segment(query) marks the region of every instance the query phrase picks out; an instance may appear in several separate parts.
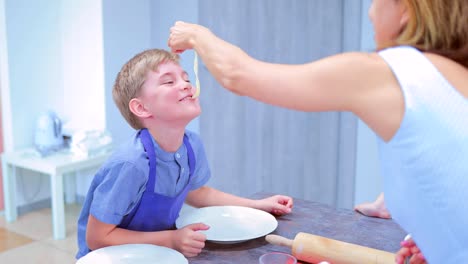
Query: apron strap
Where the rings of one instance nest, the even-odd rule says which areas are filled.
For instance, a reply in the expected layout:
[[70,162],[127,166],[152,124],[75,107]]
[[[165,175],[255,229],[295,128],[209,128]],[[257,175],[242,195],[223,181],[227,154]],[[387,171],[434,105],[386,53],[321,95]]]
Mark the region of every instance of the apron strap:
[[184,134],[184,138],[183,140],[184,144],[186,147],[188,156],[189,170],[189,180],[191,179],[195,169],[196,165],[196,161],[194,153],[192,147],[186,134]]
[[141,140],[148,157],[149,161],[149,174],[148,181],[146,186],[150,188],[148,191],[154,192],[156,175],[156,156],[153,143],[151,137],[151,136],[147,129],[146,128],[141,130],[140,135]]
[[[156,154],[154,149],[154,145],[150,134],[147,129],[143,129],[139,131],[139,136],[149,160],[149,167],[150,165],[148,181],[146,185],[146,191],[150,191],[154,193],[155,184],[156,176]],[[187,151],[189,166],[189,182],[182,192],[187,192],[191,178],[194,173],[196,163],[195,160],[195,156],[187,135],[184,136],[183,142],[186,147]],[[123,220],[119,225],[119,227],[127,228],[133,220],[140,206],[142,199],[140,200],[133,210]]]
[[[147,186],[148,191],[154,192],[156,177],[156,169],[157,163],[156,156],[153,143],[149,132],[146,128],[141,130],[140,135],[141,140],[145,150],[148,156],[150,169],[149,172],[149,176]],[[183,142],[187,150],[188,159],[189,167],[189,181],[190,181],[194,173],[196,165],[196,161],[194,152],[187,135],[184,134]]]

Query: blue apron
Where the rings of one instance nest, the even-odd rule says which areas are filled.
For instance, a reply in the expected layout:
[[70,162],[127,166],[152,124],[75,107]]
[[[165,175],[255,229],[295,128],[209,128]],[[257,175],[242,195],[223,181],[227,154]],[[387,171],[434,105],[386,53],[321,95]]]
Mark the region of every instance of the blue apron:
[[145,189],[139,202],[129,215],[125,216],[119,227],[130,230],[141,231],[158,231],[175,229],[175,223],[189,190],[189,186],[195,167],[195,157],[191,146],[187,136],[185,134],[183,141],[187,150],[189,166],[189,178],[188,182],[182,191],[174,197],[171,197],[155,193],[154,189],[157,177],[156,172],[156,155],[151,136],[147,129],[142,129],[139,136],[141,140],[149,160],[149,177]]

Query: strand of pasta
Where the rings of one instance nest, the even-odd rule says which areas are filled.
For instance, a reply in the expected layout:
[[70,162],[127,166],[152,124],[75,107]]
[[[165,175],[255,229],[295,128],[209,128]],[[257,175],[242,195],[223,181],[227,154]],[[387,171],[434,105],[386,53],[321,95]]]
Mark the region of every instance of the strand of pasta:
[[195,82],[196,90],[195,94],[193,94],[192,98],[197,98],[200,94],[200,84],[198,74],[198,56],[196,52],[194,52],[194,64]]

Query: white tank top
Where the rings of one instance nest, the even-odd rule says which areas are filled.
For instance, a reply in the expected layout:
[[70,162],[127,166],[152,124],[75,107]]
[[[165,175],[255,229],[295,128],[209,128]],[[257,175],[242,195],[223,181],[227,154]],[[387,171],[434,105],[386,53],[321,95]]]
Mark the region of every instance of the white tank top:
[[405,113],[399,129],[393,138],[387,143],[379,139],[379,149],[384,179],[385,201],[393,217],[406,231],[410,233],[425,256],[429,263],[468,263],[468,99],[455,89],[423,54],[415,48],[404,46],[386,49],[378,53],[389,66],[399,82],[405,100]]

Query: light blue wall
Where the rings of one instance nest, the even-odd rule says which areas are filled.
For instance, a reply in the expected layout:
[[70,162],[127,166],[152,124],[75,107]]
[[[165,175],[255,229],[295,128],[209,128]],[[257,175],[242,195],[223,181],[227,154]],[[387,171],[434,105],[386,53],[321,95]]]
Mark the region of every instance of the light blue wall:
[[[139,1],[117,0],[103,0],[103,23],[105,95],[106,128],[111,132],[115,146],[130,138],[134,131],[121,115],[112,98],[112,87],[116,77],[122,66],[137,53],[150,48],[160,48],[167,49],[167,41],[170,26],[177,20],[197,22],[198,12],[198,1],[187,0],[174,2],[170,1],[159,1],[143,0]],[[93,175],[78,179],[77,194],[84,197]],[[189,53],[182,55],[181,65],[190,73],[193,66],[193,58]],[[198,118],[189,124],[188,129],[199,133]]]
[[[334,206],[348,208],[352,207],[354,202],[355,146],[357,118],[348,113],[307,113],[284,109],[256,102],[249,98],[234,96],[226,90],[219,88],[218,84],[203,67],[201,74],[205,86],[203,98],[203,107],[207,110],[200,120],[203,141],[212,173],[209,185],[222,190],[239,195],[247,196],[259,191],[287,194],[299,198],[321,202]],[[255,58],[265,61],[283,63],[303,63],[340,52],[360,49],[360,29],[361,13],[360,0],[335,0],[319,1],[301,0],[281,1],[259,0],[252,1],[246,0],[227,1],[205,0],[200,2],[200,23],[207,26],[216,34],[224,39],[237,45]]]
[[150,37],[151,28],[150,23],[150,15],[151,13],[149,0],[134,1],[120,0],[103,0],[103,22],[105,87],[106,121],[106,127],[111,133],[114,141],[117,144],[128,138],[134,130],[129,126],[121,115],[114,103],[112,97],[112,87],[116,76],[125,62],[127,62],[132,56],[145,49],[151,48]]
[[[151,21],[152,28],[151,35],[151,43],[157,48],[168,49],[167,42],[169,34],[169,29],[173,26],[175,22],[179,20],[187,22],[196,23],[198,22],[198,1],[188,0],[181,0],[177,1],[155,1],[151,2],[151,8],[152,12]],[[193,52],[188,51],[181,54],[181,65],[189,74],[193,79]]]
[[[198,13],[199,1],[184,0],[176,1],[154,1],[146,0],[142,1],[110,0],[103,0],[104,35],[106,107],[106,125],[117,143],[126,138],[133,131],[123,119],[112,101],[111,90],[116,75],[122,66],[128,59],[141,50],[149,48],[167,48],[167,39],[170,27],[178,20],[193,22],[199,22]],[[382,191],[382,185],[379,170],[379,165],[375,135],[363,122],[359,121],[357,135],[357,149],[355,195],[355,203],[372,200]],[[373,32],[368,16],[368,10],[371,0],[361,0],[361,38],[360,49],[366,51],[374,50]],[[193,82],[193,52],[189,51],[181,55],[181,62],[184,69],[190,74]],[[199,131],[199,118],[190,123],[188,128],[197,132]],[[346,1],[346,8],[357,8],[356,1]],[[355,50],[355,43],[346,43],[345,50]],[[348,25],[348,29],[344,34],[348,32],[356,32],[353,25]]]
[[[158,1],[151,1],[151,8],[152,12],[151,19],[151,25],[152,29],[151,34],[151,42],[154,48],[168,49],[167,42],[170,27],[178,20],[194,23],[198,23],[198,0],[189,0],[167,1],[160,0]],[[193,69],[193,51],[188,51],[181,54],[181,65],[188,73],[193,84],[195,85]],[[197,118],[188,125],[187,129],[197,132],[199,132],[199,119]]]
[[5,1],[5,8],[9,64],[10,96],[12,108],[13,145],[15,149],[33,145],[33,133],[38,113],[49,108],[59,110],[63,108],[63,86],[61,57],[57,55],[61,49],[60,35],[56,33],[60,31],[60,0],[50,0],[46,8],[40,1],[19,0],[15,1]]
[[[98,19],[94,29],[101,29],[101,22],[100,3],[92,0],[81,1],[74,6],[71,1],[63,0],[49,0],[45,6],[43,2],[23,0],[6,0],[1,3],[5,5],[5,18],[7,50],[8,57],[9,87],[0,87],[9,91],[11,108],[1,114],[9,116],[3,120],[12,120],[7,124],[12,132],[12,137],[7,139],[11,149],[16,150],[32,146],[37,117],[43,111],[51,109],[57,112],[60,117],[73,119],[77,116],[85,117],[81,127],[92,123],[91,118],[85,119],[89,111],[96,119],[104,120],[104,107],[95,107],[96,105],[102,106],[103,88],[99,77],[103,75],[102,69],[97,66],[102,60],[100,53],[102,49],[99,30],[91,30],[87,27]],[[31,204],[51,197],[48,177],[26,170],[17,170],[18,200],[18,205]],[[79,92],[81,96],[74,96],[76,87],[80,88]],[[71,84],[75,85],[75,90],[70,93]],[[82,23],[81,19],[86,19],[86,23]],[[99,99],[100,105],[94,102]]]
[[[100,22],[100,5],[92,0],[81,1],[76,5],[71,5],[69,0],[49,0],[47,6],[40,2],[24,0],[5,0],[5,18],[8,49],[9,91],[12,109],[4,114],[11,116],[12,139],[13,149],[17,149],[32,146],[36,119],[40,113],[51,108],[63,119],[79,120],[77,117],[84,117],[80,125],[88,125],[102,124],[104,119],[103,108],[94,108],[98,100],[102,107],[102,90],[96,91],[96,87],[101,90],[103,85],[99,81],[103,73],[96,60],[102,61],[99,51],[102,51],[100,39],[101,31],[89,29],[90,24],[95,22],[97,14]],[[85,118],[90,114],[97,118],[97,122]],[[100,29],[100,23],[93,27]],[[84,23],[84,18],[89,23]]]
[[[66,12],[73,12],[66,7],[73,6],[63,0],[49,0],[47,6],[40,2],[25,0],[5,0],[5,15],[9,61],[10,96],[12,108],[11,113],[4,113],[12,116],[13,150],[33,146],[33,133],[38,113],[49,108],[57,111],[59,115],[70,110],[64,79],[71,72],[64,72],[71,67],[67,63],[77,63],[68,59],[63,43],[65,36],[76,36],[82,33],[65,28],[64,25],[77,23],[78,19],[68,22]],[[137,53],[150,48],[167,48],[167,40],[170,26],[177,20],[197,22],[198,14],[198,1],[161,1],[143,0],[139,1],[117,0],[102,0],[102,25],[97,23],[96,27],[102,27],[102,33],[104,60],[104,87],[99,86],[97,93],[104,92],[105,118],[106,127],[111,133],[117,145],[133,133],[133,129],[123,119],[114,104],[111,92],[116,75],[124,63]],[[22,171],[19,189],[19,204],[33,203],[49,196],[48,178]],[[94,171],[82,171],[77,179],[77,194],[84,197]],[[182,65],[191,74],[193,55],[189,53],[182,55]],[[95,15],[93,19],[101,19],[101,14],[89,14],[85,8],[75,9],[73,15],[80,17],[79,12],[86,12],[86,16]],[[89,110],[90,105],[83,101],[74,103],[73,109],[79,112],[81,108]],[[198,132],[198,119],[189,124],[189,129]],[[27,195],[24,190],[29,190],[39,195]],[[90,91],[88,96],[92,98],[97,97]],[[79,31],[87,28],[74,28]],[[84,7],[93,5],[88,3]],[[86,79],[91,82],[95,80]]]
[[[63,107],[63,74],[61,57],[57,55],[61,53],[60,31],[60,18],[61,0],[51,0],[47,7],[40,2],[24,0],[12,1],[4,1],[5,11],[6,37],[8,58],[9,88],[11,111],[1,113],[10,116],[3,120],[11,120],[10,128],[12,133],[12,137],[7,144],[14,150],[31,146],[33,142],[35,123],[39,113],[47,109],[53,109],[59,112]],[[23,170],[17,170],[18,179],[17,183],[18,203],[21,205],[47,198],[50,192],[47,177]]]
[[[370,130],[365,123],[360,120],[358,124],[357,143],[356,176],[355,193],[355,204],[357,204],[368,201],[373,201],[383,189],[379,166],[380,166],[378,155],[376,136],[374,132]],[[375,49],[375,46],[373,38],[374,34],[368,15],[368,9],[372,0],[362,0],[362,12],[361,35],[361,50],[366,51],[371,51]]]
[[[198,1],[182,0],[184,1],[155,1],[145,0],[139,1],[117,0],[103,0],[103,11],[105,74],[106,126],[111,133],[116,144],[118,144],[129,137],[134,131],[126,122],[120,114],[112,99],[112,86],[116,76],[125,62],[138,53],[146,49],[153,48],[160,48],[167,49],[167,39],[169,35],[169,28],[173,25],[176,20],[181,20],[197,22],[198,14]],[[182,55],[182,65],[190,74],[193,67],[192,58],[190,53]],[[197,119],[189,125],[189,129],[199,132]]]
[[[32,145],[34,126],[37,113],[47,108],[64,109],[63,96],[64,98],[62,59],[59,55],[62,49],[60,35],[60,16],[63,0],[49,0],[47,7],[40,2],[25,0],[7,0],[5,4],[9,65],[10,92],[12,108],[13,147],[17,149]],[[199,1],[183,0],[178,1],[150,0],[131,1],[125,0],[102,0],[103,24],[105,91],[105,106],[106,128],[110,130],[117,144],[128,137],[133,131],[123,119],[112,101],[111,90],[115,77],[123,64],[135,54],[147,48],[167,48],[167,39],[170,27],[177,20],[198,22]],[[356,188],[355,203],[374,199],[381,190],[381,183],[378,167],[377,149],[374,134],[360,121],[358,129],[358,143],[356,169]],[[367,16],[367,9],[371,0],[362,0],[361,49],[370,51],[373,47],[372,29]],[[182,53],[182,65],[193,78],[193,52]],[[189,129],[199,132],[198,118],[189,125]],[[82,184],[78,191],[79,196],[86,193],[86,184]],[[47,181],[40,180],[42,186],[46,185],[44,189],[47,193]],[[32,183],[37,183],[36,178]]]

